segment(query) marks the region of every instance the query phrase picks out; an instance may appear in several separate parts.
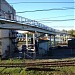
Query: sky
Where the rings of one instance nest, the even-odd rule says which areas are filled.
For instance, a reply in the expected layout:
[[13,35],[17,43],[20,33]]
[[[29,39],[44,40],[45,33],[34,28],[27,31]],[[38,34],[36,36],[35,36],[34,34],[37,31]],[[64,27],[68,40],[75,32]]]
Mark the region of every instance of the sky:
[[[11,7],[12,5],[16,11],[16,12],[31,11],[39,10],[54,9],[61,9],[68,8],[72,8],[74,9],[61,10],[57,10],[43,11],[29,12],[20,13],[16,13],[16,14],[21,16],[27,18],[38,21],[39,22],[43,24],[53,28],[56,29],[62,30],[65,29],[66,30],[75,29],[75,24],[74,26],[75,22],[74,18],[75,20],[75,14],[74,16],[75,8],[74,10],[75,6],[75,3],[67,3],[70,2],[75,2],[75,0],[6,0],[9,4],[10,2]],[[21,3],[23,2],[58,2],[56,3]],[[59,2],[68,2],[66,3],[57,3]],[[67,21],[64,21],[65,20]]]

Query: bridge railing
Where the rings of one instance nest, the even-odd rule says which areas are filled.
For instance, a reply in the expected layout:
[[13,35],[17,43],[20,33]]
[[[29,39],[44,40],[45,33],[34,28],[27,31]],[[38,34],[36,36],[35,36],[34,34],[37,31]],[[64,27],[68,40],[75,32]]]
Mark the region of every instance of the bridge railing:
[[16,21],[29,25],[39,27],[41,28],[43,25],[40,23],[34,20],[33,20],[26,18],[16,15]]
[[40,23],[34,20],[33,20],[26,18],[16,15],[16,21],[22,23],[32,26],[38,27],[46,30],[54,32],[58,30],[56,30],[50,27]]
[[27,18],[16,15],[15,16],[11,13],[7,13],[2,10],[0,10],[0,18],[8,20],[12,20],[20,23],[28,25],[33,26],[46,30],[53,32],[59,32],[59,31],[50,27],[40,23],[34,20],[33,20]]

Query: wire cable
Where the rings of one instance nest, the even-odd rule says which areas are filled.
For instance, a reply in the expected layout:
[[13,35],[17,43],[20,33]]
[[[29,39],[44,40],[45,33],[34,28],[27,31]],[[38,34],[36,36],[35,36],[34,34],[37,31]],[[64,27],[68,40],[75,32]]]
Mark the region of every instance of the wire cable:
[[75,7],[63,7],[61,8],[56,8],[46,9],[36,10],[28,11],[16,12],[17,13],[21,13],[32,12],[43,11],[47,11],[58,10],[64,10],[75,9]]
[[41,20],[38,22],[47,21],[49,22],[50,21],[74,21],[75,19],[64,19],[62,20]]
[[54,4],[63,3],[67,4],[65,3],[75,3],[75,2],[16,2],[12,3],[9,4],[25,4],[23,3],[31,4],[35,4],[36,3],[37,4],[42,3],[47,4],[51,3]]
[[39,21],[40,20],[48,19],[55,18],[66,17],[73,16],[75,15],[67,15],[63,16],[59,16],[47,18],[37,19],[35,19]]

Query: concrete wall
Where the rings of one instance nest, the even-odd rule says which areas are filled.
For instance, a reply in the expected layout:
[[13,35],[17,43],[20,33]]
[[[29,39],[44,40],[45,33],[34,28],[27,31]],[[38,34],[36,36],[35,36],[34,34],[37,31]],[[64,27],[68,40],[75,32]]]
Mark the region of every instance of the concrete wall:
[[0,38],[0,56],[2,53],[2,40]]
[[[3,18],[14,20],[16,18],[14,18],[16,13],[13,7],[9,5],[6,1],[7,0],[0,0],[0,17]],[[4,31],[4,29],[0,29],[0,54],[2,54],[2,56],[5,52],[6,49],[7,51],[7,47],[12,44],[10,38],[9,37],[9,33],[10,31],[5,29]]]
[[0,11],[1,9],[0,13],[0,17],[4,18],[4,17],[8,19],[12,19],[13,21],[14,17],[14,16],[16,13],[13,7],[9,5],[6,1],[7,0],[0,0]]
[[39,42],[39,54],[46,54],[49,49],[49,41],[47,40],[42,40],[44,41]]
[[6,30],[2,29],[0,29],[0,38],[8,38],[9,36],[9,30],[4,29]]
[[51,51],[50,49],[50,54],[51,56],[49,57],[58,58],[65,58],[69,57],[67,58],[71,57],[75,57],[75,49],[52,49]]
[[0,32],[0,50],[1,54],[5,53],[5,50],[7,50],[7,45],[8,47],[10,43],[9,42],[9,30],[5,30],[1,29]]
[[8,50],[8,47],[10,43],[9,40],[9,38],[5,38],[7,39],[2,39],[2,56],[5,52],[5,50]]

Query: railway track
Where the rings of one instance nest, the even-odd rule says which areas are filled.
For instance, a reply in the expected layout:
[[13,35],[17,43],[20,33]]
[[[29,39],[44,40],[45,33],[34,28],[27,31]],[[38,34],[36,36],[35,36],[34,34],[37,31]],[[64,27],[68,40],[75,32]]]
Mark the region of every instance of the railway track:
[[75,66],[75,60],[70,60],[66,61],[58,61],[46,62],[40,62],[28,63],[0,63],[0,67],[47,67],[45,68],[52,67],[57,67],[70,66]]

